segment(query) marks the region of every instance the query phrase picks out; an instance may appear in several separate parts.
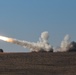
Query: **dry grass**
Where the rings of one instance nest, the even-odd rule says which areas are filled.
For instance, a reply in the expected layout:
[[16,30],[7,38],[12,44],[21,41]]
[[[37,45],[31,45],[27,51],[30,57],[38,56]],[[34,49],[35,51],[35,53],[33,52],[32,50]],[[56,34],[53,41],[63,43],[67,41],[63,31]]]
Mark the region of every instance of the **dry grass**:
[[0,75],[76,75],[76,53],[72,52],[73,53],[69,52],[67,53],[0,53]]

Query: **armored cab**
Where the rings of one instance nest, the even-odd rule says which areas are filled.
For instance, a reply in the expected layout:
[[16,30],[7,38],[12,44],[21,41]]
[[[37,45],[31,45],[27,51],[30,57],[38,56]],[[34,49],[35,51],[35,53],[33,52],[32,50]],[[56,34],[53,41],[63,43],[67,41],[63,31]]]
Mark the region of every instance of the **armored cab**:
[[0,49],[0,52],[3,52],[3,49]]

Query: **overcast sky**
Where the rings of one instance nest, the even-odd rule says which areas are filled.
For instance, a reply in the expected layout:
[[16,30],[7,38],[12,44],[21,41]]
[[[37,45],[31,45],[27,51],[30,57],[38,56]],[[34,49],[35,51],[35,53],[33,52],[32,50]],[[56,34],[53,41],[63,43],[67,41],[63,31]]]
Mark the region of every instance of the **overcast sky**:
[[[41,32],[46,31],[48,31],[50,36],[49,41],[51,45],[55,46],[59,46],[60,44],[60,43],[66,34],[69,34],[71,37],[71,42],[72,40],[76,41],[76,0],[0,0],[0,35],[1,35],[14,38],[22,40],[30,41],[31,42],[35,42],[39,39]],[[0,48],[1,48],[6,52],[29,52],[29,50],[27,49],[23,49],[25,48],[9,43],[5,43],[7,42],[0,41]]]

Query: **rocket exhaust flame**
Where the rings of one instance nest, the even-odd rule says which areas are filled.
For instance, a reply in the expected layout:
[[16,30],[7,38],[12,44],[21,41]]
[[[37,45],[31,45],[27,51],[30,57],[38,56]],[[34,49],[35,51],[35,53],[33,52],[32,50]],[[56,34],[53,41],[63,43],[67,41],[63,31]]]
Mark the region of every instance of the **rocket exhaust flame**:
[[14,39],[6,37],[2,36],[0,36],[0,40],[6,41],[7,42],[11,42],[12,44],[13,40]]

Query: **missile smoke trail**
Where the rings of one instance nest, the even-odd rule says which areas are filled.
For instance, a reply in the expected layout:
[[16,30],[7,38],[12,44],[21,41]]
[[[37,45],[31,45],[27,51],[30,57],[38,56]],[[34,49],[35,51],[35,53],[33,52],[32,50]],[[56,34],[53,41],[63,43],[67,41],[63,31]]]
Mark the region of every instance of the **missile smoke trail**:
[[0,40],[1,40],[15,44],[22,46],[26,48],[29,48],[30,50],[38,52],[38,51],[42,49],[43,50],[48,51],[52,49],[52,47],[53,46],[49,45],[48,41],[49,35],[47,31],[46,31],[42,33],[41,32],[41,37],[40,37],[38,42],[37,43],[25,41],[17,40],[15,39],[2,36],[0,36]]
[[47,31],[41,33],[41,37],[39,38],[39,42],[38,40],[35,44],[35,42],[31,42],[19,40],[11,38],[9,38],[4,36],[0,36],[0,40],[1,40],[15,44],[22,46],[22,47],[30,49],[32,51],[36,51],[37,52],[41,50],[45,51],[49,51],[53,52],[51,51],[56,52],[66,52],[71,50],[74,49],[73,51],[75,51],[76,49],[76,42],[70,42],[70,36],[68,35],[66,35],[61,43],[60,47],[58,48],[54,48],[50,45],[48,41],[49,37],[49,35]]

